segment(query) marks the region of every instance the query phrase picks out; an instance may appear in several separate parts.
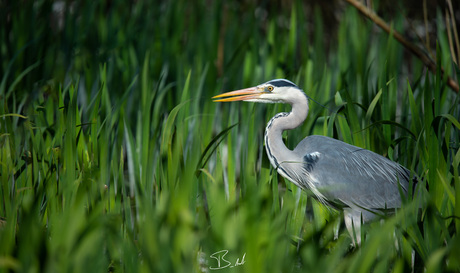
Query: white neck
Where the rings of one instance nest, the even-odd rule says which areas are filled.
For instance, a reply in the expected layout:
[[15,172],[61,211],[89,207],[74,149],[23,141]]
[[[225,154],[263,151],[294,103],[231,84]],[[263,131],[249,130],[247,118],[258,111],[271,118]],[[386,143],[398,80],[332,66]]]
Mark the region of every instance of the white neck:
[[287,113],[279,113],[276,115],[268,122],[265,133],[265,143],[268,156],[272,165],[276,168],[284,161],[294,160],[294,158],[292,150],[288,149],[284,143],[282,137],[283,130],[288,130],[296,128],[302,124],[307,117],[309,108],[308,105],[308,100],[305,94],[301,90],[294,100],[290,101],[292,108],[291,112]]

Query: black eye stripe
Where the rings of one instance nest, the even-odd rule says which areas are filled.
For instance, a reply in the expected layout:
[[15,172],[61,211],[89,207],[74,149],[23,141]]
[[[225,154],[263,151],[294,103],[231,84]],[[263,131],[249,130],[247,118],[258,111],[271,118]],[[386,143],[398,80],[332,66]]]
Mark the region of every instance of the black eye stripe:
[[299,88],[295,84],[287,80],[283,79],[275,79],[270,81],[266,83],[269,84],[275,87],[294,87]]

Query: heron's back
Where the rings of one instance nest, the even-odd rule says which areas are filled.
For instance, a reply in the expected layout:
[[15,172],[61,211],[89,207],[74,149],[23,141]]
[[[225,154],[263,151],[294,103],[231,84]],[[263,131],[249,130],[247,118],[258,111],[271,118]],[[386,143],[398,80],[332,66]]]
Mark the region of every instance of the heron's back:
[[294,152],[302,161],[302,166],[291,164],[284,169],[298,173],[298,167],[302,168],[305,174],[299,184],[307,188],[312,184],[330,202],[353,207],[360,207],[370,209],[398,208],[401,204],[401,193],[406,195],[409,185],[410,171],[398,164],[380,155],[368,150],[351,145],[329,137],[315,135],[307,137],[299,143]]

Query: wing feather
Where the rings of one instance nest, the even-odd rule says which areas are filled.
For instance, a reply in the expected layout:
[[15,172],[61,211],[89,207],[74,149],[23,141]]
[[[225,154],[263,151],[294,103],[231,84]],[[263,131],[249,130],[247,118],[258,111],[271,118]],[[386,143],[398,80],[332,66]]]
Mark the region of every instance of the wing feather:
[[286,165],[285,171],[294,178],[301,187],[310,189],[321,202],[339,204],[347,206],[355,206],[371,209],[382,209],[399,207],[401,203],[400,189],[407,194],[410,171],[398,164],[382,156],[372,152],[331,138],[320,136],[311,136],[301,141],[294,151],[301,157],[301,164],[294,164]]

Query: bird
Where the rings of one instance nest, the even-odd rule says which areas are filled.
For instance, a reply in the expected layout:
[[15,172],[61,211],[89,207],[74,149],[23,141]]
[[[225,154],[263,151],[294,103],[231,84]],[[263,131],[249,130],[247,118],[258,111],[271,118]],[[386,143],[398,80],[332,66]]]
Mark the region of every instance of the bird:
[[369,150],[349,144],[333,138],[319,135],[311,135],[304,138],[293,150],[288,148],[285,144],[282,137],[283,131],[290,130],[298,127],[306,120],[309,110],[308,96],[294,83],[285,79],[274,79],[254,87],[223,93],[212,98],[216,102],[227,102],[240,101],[264,103],[282,103],[291,105],[291,111],[278,113],[267,123],[264,138],[266,153],[272,166],[282,176],[303,190],[312,194],[314,198],[326,206],[343,211],[345,225],[351,236],[353,245],[361,245],[361,224],[366,223],[376,218],[379,212],[392,212],[401,207],[402,198],[407,196],[411,174],[410,170],[383,156]]

